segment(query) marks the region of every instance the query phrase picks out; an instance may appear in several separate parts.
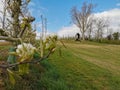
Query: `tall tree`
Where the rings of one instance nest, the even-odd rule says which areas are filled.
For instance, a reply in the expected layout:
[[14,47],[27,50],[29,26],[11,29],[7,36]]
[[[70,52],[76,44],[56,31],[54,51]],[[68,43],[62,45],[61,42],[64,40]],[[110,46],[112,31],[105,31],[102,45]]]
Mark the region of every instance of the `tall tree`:
[[95,21],[96,33],[96,39],[98,40],[102,40],[104,32],[104,30],[108,25],[107,21],[109,21],[103,18],[99,17],[100,18],[96,18]]
[[108,28],[107,31],[107,38],[108,40],[112,40],[113,38],[112,33],[113,35],[113,29],[112,28]]
[[91,19],[89,25],[89,27],[87,31],[88,39],[91,40],[92,35],[94,31],[95,25],[95,20],[94,15],[91,15],[90,18]]
[[90,3],[91,4],[86,4],[88,3],[84,2],[82,8],[81,6],[81,10],[79,10],[75,7],[72,8],[71,12],[72,20],[75,25],[77,25],[78,28],[79,26],[80,31],[82,34],[82,40],[85,40],[85,33],[88,29],[90,26],[91,22],[91,18],[90,17],[92,14],[92,12],[94,5]]

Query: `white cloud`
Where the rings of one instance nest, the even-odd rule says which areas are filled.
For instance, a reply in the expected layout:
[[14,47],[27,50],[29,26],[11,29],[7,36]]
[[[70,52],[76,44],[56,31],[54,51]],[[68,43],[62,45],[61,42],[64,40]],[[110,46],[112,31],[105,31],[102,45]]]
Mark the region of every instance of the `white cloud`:
[[[41,35],[41,32],[36,31],[36,39],[40,39]],[[52,35],[57,35],[55,33],[47,32],[46,35],[44,33],[44,36]]]
[[78,27],[76,25],[72,25],[70,26],[61,28],[58,32],[57,35],[60,37],[74,37],[75,35],[75,34],[80,32]]
[[[95,16],[104,18],[108,18],[109,19],[110,27],[111,28],[112,28],[115,33],[116,30],[117,32],[120,27],[120,9],[116,8],[114,9],[113,9],[106,11],[98,13],[95,14]],[[119,30],[119,32],[120,32],[120,31]]]
[[113,18],[120,18],[120,9],[119,8],[115,8],[110,10],[97,13],[94,14],[99,17],[100,16]]
[[[116,8],[114,9],[112,9],[110,10],[97,13],[95,13],[96,18],[97,17],[108,18],[110,23],[110,28],[114,29],[113,30],[113,32],[118,32],[119,31],[120,32],[119,28],[120,30],[120,24],[119,26],[120,22],[120,9]],[[75,36],[76,33],[79,32],[79,28],[77,26],[73,25],[70,26],[61,28],[58,32],[58,36],[61,37]],[[107,31],[103,32],[106,33],[106,32]]]

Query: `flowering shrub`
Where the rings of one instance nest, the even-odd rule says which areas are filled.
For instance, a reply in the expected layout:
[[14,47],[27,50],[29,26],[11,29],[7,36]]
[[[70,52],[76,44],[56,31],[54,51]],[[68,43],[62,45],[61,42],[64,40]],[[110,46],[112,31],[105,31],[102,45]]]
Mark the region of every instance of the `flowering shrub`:
[[16,50],[16,54],[21,58],[20,61],[29,60],[31,60],[33,57],[34,53],[36,49],[37,48],[33,47],[30,43],[25,43],[18,45]]
[[47,36],[43,41],[44,45],[45,45],[45,49],[48,50],[50,50],[56,47],[56,44],[57,36],[55,35],[51,36]]
[[[53,36],[48,36],[46,37],[42,40],[40,40],[39,45],[38,47],[34,47],[32,44],[28,43],[22,43],[18,45],[17,46],[15,51],[10,53],[10,54],[18,57],[16,61],[17,62],[15,62],[11,64],[11,63],[7,65],[6,66],[7,70],[9,74],[10,81],[13,85],[15,84],[14,73],[15,72],[17,72],[19,76],[20,75],[29,74],[29,69],[30,63],[36,63],[49,57],[50,54],[55,51],[57,40],[57,36],[55,35],[51,35]],[[14,69],[8,67],[13,67],[17,66],[19,67],[15,69],[17,70],[14,71]],[[37,52],[37,56],[40,57],[36,59],[35,56]]]

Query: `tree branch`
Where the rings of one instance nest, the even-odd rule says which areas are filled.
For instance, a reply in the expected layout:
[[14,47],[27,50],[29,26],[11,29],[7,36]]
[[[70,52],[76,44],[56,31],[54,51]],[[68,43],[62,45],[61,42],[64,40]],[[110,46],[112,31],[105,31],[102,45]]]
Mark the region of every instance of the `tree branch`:
[[3,40],[15,42],[20,41],[20,38],[15,38],[4,36],[0,36],[0,40]]
[[22,29],[18,36],[18,37],[22,37],[27,27],[26,23],[23,29]]
[[49,50],[48,54],[43,57],[39,59],[34,59],[30,61],[17,62],[17,63],[12,64],[0,65],[0,69],[1,68],[7,69],[8,68],[17,66],[22,64],[33,63],[33,64],[41,61],[49,57],[52,52],[50,51]]
[[0,29],[0,34],[3,36],[8,36],[8,32],[5,32],[7,31],[1,28]]
[[32,22],[36,19],[33,17],[28,17],[24,27],[19,34],[18,37],[22,37],[25,31],[26,31],[27,25],[27,24]]

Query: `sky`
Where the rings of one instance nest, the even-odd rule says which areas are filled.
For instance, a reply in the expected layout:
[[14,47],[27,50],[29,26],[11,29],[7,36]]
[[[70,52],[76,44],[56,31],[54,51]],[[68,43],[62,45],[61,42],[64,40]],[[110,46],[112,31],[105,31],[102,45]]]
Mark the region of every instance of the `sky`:
[[[110,17],[111,27],[112,28],[114,28],[114,31],[118,31],[118,26],[120,23],[120,0],[31,0],[30,4],[29,5],[29,9],[31,13],[36,19],[33,24],[37,23],[37,33],[38,35],[41,31],[41,17],[39,16],[43,15],[44,18],[47,18],[47,29],[49,33],[55,33],[59,35],[60,36],[68,36],[68,35],[72,36],[79,31],[78,27],[77,27],[72,23],[71,16],[71,8],[75,6],[77,6],[79,10],[83,3],[84,2],[96,4],[96,6],[93,11],[94,14],[100,17]],[[1,4],[0,6],[1,8]]]
[[43,15],[46,19],[47,17],[47,28],[49,33],[56,33],[60,36],[71,36],[80,31],[79,30],[72,22],[71,17],[71,8],[75,6],[77,6],[77,7],[79,10],[83,3],[84,2],[91,3],[91,2],[96,5],[96,6],[93,11],[94,14],[95,12],[95,15],[105,17],[110,17],[111,27],[112,28],[114,28],[114,31],[118,31],[118,26],[120,22],[120,0],[31,0],[30,6],[30,10],[33,16],[35,16],[36,20],[34,23],[37,23],[37,32],[41,32],[40,25],[41,27],[41,20],[40,15]]

